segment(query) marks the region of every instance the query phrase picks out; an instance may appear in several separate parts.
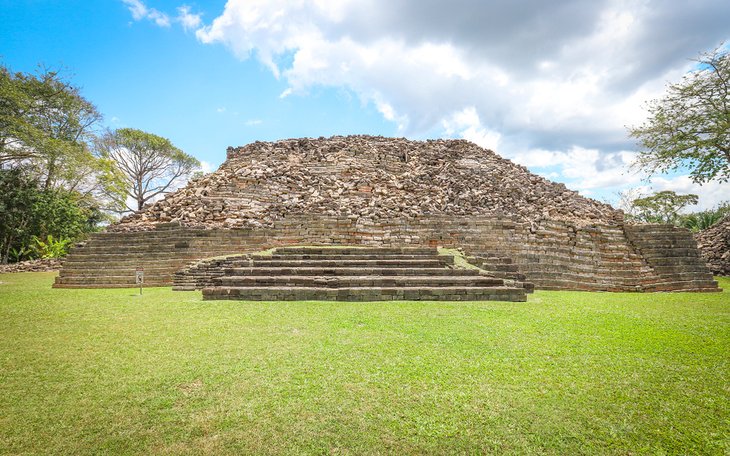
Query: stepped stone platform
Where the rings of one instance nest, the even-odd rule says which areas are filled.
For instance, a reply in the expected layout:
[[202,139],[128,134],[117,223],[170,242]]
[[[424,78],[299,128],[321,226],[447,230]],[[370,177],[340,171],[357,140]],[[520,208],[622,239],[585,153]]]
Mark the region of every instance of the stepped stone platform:
[[[645,291],[721,291],[701,256],[691,233],[684,229],[663,225],[627,225],[623,224],[576,227],[564,222],[546,221],[539,225],[502,218],[483,217],[423,216],[416,219],[396,219],[367,224],[347,217],[292,216],[278,221],[271,229],[194,229],[175,223],[160,224],[153,230],[129,232],[106,232],[94,234],[86,243],[74,246],[65,261],[54,286],[58,288],[98,288],[135,287],[135,268],[143,267],[145,271],[145,286],[185,286],[177,274],[188,270],[203,260],[211,259],[225,267],[225,256],[249,254],[270,248],[298,245],[356,245],[372,247],[391,247],[396,246],[461,248],[470,262],[495,276],[509,280],[528,280],[536,289],[561,290],[638,292]],[[198,281],[193,274],[184,280]]]
[[[206,259],[298,245],[435,248],[462,249],[471,264],[491,271],[492,276],[508,281],[526,280],[538,289],[629,292],[648,291],[720,291],[689,232],[672,226],[627,224],[623,213],[601,202],[585,198],[561,184],[551,182],[489,151],[463,140],[418,141],[365,136],[255,142],[244,147],[228,149],[226,162],[215,172],[205,175],[140,211],[126,217],[70,251],[54,287],[135,287],[135,268],[144,267],[146,286],[189,286],[177,274]],[[350,266],[364,270],[435,269],[428,262],[392,267],[377,263],[378,259],[362,253]],[[306,268],[310,259],[300,256],[266,262],[266,268]],[[725,262],[722,231],[712,257]],[[184,280],[205,282],[202,271]],[[338,277],[355,277],[341,268]],[[321,263],[317,267],[332,267],[333,263]],[[398,255],[392,261],[408,260]]]
[[[350,301],[418,300],[449,300],[468,301],[477,300],[526,301],[526,294],[534,287],[519,280],[506,280],[479,269],[456,269],[453,255],[440,255],[436,248],[418,247],[375,247],[279,247],[270,255],[248,255],[204,262],[176,275],[176,290],[203,287],[203,298],[207,300],[233,299],[238,300],[327,300]],[[205,272],[212,272],[214,276],[201,276]],[[191,277],[194,281],[186,283],[185,279]]]

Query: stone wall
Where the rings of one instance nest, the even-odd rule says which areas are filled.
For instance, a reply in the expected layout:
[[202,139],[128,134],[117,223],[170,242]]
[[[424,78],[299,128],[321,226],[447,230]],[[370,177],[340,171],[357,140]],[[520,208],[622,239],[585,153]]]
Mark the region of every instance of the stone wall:
[[730,215],[726,215],[724,218],[705,230],[699,232],[695,236],[703,258],[707,263],[710,269],[714,274],[726,276],[730,274]]
[[200,259],[231,254],[249,253],[283,245],[414,245],[460,247],[468,254],[479,255],[493,254],[510,257],[536,289],[557,289],[607,291],[716,291],[717,285],[701,259],[690,233],[685,230],[654,225],[637,228],[618,223],[577,227],[568,222],[543,220],[539,223],[483,216],[426,216],[383,220],[297,215],[274,221],[273,226],[259,229],[192,229],[173,224],[162,224],[149,231],[121,233],[101,233],[93,236],[85,245],[75,248],[67,258],[55,287],[134,287],[134,267],[144,267],[147,285],[171,285],[176,271]]

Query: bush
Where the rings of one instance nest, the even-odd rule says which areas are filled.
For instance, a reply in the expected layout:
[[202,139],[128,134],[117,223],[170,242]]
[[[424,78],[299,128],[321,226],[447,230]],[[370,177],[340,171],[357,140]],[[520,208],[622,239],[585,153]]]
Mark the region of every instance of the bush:
[[22,169],[0,170],[0,252],[0,265],[12,261],[20,261],[38,255],[48,258],[55,258],[64,254],[70,244],[96,228],[96,224],[99,219],[99,211],[85,205],[82,197],[77,193],[57,189],[41,190],[36,180],[24,173]]
[[680,225],[694,232],[698,232],[706,229],[723,219],[726,215],[730,214],[730,202],[726,202],[713,209],[707,210],[687,215],[681,218]]
[[38,258],[44,259],[55,258],[60,258],[66,255],[68,248],[72,242],[72,240],[67,238],[57,239],[49,234],[44,241],[34,236],[34,241],[33,250],[36,254]]

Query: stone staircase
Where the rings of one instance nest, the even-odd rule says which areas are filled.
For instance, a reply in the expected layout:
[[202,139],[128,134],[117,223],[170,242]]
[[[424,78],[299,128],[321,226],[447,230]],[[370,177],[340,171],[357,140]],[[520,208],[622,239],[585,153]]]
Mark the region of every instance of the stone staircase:
[[703,259],[694,239],[687,230],[670,225],[634,225],[626,227],[626,235],[629,240],[651,268],[654,275],[644,281],[643,286],[644,290],[652,292],[661,291],[670,291],[717,292],[721,290]]
[[[207,300],[227,299],[242,300],[323,300],[360,301],[403,300],[479,300],[526,301],[526,295],[532,288],[517,280],[506,281],[476,268],[459,269],[454,266],[454,257],[450,255],[439,255],[436,248],[422,247],[281,247],[269,255],[254,255],[214,260],[223,270],[219,276],[211,276],[209,266],[196,265],[198,273],[206,274],[210,282],[203,289],[203,298]],[[183,274],[176,276],[175,289],[188,289],[200,284],[200,278],[186,282]]]
[[[168,286],[172,284],[175,272],[196,259],[247,250],[248,239],[240,233],[220,230],[199,230],[187,229],[176,224],[164,224],[154,230],[138,232],[102,232],[92,234],[89,239],[72,247],[54,284],[54,288],[119,288],[136,287],[135,272],[137,268],[144,268],[144,287]],[[262,242],[261,238],[253,238],[254,243]]]
[[466,257],[467,262],[485,271],[491,276],[504,279],[508,283],[517,283],[529,293],[534,292],[534,285],[530,282],[526,282],[526,278],[525,274],[519,272],[519,266],[515,264],[511,258],[494,253],[482,254],[484,255],[470,256]]

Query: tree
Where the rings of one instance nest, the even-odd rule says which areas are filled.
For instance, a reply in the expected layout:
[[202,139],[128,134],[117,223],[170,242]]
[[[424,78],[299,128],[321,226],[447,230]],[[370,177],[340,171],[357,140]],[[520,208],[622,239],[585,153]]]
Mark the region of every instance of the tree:
[[[106,133],[97,143],[100,155],[112,165],[108,174],[109,182],[117,182],[111,186],[118,190],[110,193],[110,197],[116,198],[117,205],[132,211],[141,210],[147,202],[175,187],[201,166],[199,161],[176,147],[168,139],[136,129],[126,128]],[[132,207],[125,202],[128,197],[133,199],[136,207]]]
[[99,212],[88,206],[80,194],[62,189],[42,189],[40,183],[23,168],[16,168],[6,170],[0,169],[0,243],[0,263],[7,263],[13,250],[28,252],[34,246],[33,239],[44,239],[48,241],[54,238],[59,242],[67,244],[72,240],[77,239],[85,233],[94,230],[99,219]]
[[39,178],[43,189],[54,188],[78,189],[85,183],[88,187],[90,177],[98,172],[94,157],[89,146],[94,137],[93,127],[102,118],[95,106],[81,96],[78,89],[60,77],[59,72],[44,70],[38,75],[11,72],[8,68],[0,65],[0,165],[23,166],[32,170]]
[[690,169],[690,176],[694,182],[701,184],[716,179],[725,183],[730,177],[730,54],[718,48],[711,52],[702,54],[695,60],[698,64],[698,69],[686,75],[681,82],[669,85],[666,95],[660,99],[651,101],[648,106],[649,118],[643,125],[629,128],[630,136],[636,138],[641,149],[635,167],[651,174],[670,171],[686,167]]
[[635,199],[633,202],[634,214],[633,218],[638,221],[649,223],[678,224],[681,219],[679,212],[688,205],[696,204],[698,201],[698,196],[693,194],[681,195],[671,191],[662,191],[649,196]]
[[730,202],[724,202],[711,209],[710,209],[688,214],[681,218],[681,225],[691,231],[696,232],[702,231],[710,227],[721,220],[730,213]]
[[36,183],[26,177],[20,169],[6,170],[0,169],[0,212],[2,216],[0,220],[0,264],[7,264],[12,248],[28,247],[30,236],[29,232],[34,220],[34,207],[40,196]]

